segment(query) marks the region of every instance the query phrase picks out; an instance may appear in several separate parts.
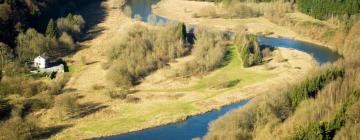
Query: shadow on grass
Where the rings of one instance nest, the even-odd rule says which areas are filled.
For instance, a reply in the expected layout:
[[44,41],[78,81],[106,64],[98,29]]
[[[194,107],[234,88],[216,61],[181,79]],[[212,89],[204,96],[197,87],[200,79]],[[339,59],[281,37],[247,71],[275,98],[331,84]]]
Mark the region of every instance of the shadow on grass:
[[229,64],[232,60],[234,56],[234,52],[235,50],[236,52],[235,47],[231,47],[230,46],[226,47],[226,50],[224,55],[222,67],[223,67]]
[[65,125],[52,126],[52,127],[45,128],[41,130],[40,131],[39,133],[34,136],[34,139],[48,139],[52,136],[57,134],[58,133],[62,132],[64,130],[73,126],[74,125],[69,124],[65,124]]
[[80,8],[80,10],[76,11],[76,14],[78,14],[82,15],[85,21],[86,21],[85,28],[86,33],[83,34],[81,40],[79,41],[85,41],[90,40],[96,37],[102,33],[103,30],[104,32],[104,28],[97,27],[98,24],[104,21],[104,20],[107,15],[106,10],[102,5],[103,0],[93,0],[88,4]]
[[240,83],[240,79],[234,79],[236,80],[232,80],[216,84],[210,87],[217,90],[221,89],[230,88],[235,86],[239,84],[237,83]]
[[95,103],[90,102],[86,103],[85,103],[80,106],[80,110],[81,110],[79,114],[73,117],[76,118],[81,118],[94,113],[101,110],[106,108],[108,107],[107,105],[103,105],[99,103]]

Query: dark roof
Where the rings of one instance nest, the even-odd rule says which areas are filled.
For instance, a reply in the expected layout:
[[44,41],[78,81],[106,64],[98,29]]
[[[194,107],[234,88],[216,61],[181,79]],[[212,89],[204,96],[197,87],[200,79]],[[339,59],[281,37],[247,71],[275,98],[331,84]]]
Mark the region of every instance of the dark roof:
[[51,57],[49,56],[45,53],[41,54],[40,56],[45,59],[49,59]]

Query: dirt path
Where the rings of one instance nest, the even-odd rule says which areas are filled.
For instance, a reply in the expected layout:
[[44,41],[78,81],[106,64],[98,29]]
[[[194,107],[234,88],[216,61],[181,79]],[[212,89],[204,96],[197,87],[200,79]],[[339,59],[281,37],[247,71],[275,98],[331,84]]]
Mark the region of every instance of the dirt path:
[[100,23],[94,28],[102,30],[99,35],[92,39],[81,43],[81,46],[84,46],[84,48],[75,54],[71,59],[74,63],[70,64],[81,68],[81,72],[75,73],[66,86],[66,88],[70,89],[83,90],[88,90],[92,88],[92,86],[96,85],[101,86],[105,86],[109,85],[106,79],[105,80],[106,70],[101,67],[107,61],[106,54],[110,46],[111,45],[106,42],[110,39],[114,38],[114,36],[118,35],[125,30],[126,26],[130,25],[132,21],[120,12],[119,9],[115,9],[111,7],[114,0],[108,0],[107,3],[108,6],[106,10],[106,16],[103,22]]

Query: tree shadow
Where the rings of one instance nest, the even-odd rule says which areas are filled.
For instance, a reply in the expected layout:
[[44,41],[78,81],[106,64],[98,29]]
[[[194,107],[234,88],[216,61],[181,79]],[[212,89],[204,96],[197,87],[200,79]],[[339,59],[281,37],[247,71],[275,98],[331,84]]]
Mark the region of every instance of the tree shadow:
[[5,120],[9,118],[10,116],[10,115],[12,108],[11,104],[10,104],[8,99],[2,100],[4,99],[0,99],[0,120]]
[[231,61],[233,57],[234,56],[233,51],[236,51],[234,47],[227,47],[224,55],[222,66],[223,67],[229,64]]
[[93,61],[91,62],[87,62],[86,65],[90,65],[95,64],[101,61]]
[[100,103],[87,102],[89,103],[85,103],[81,105],[80,106],[80,110],[81,110],[78,115],[77,115],[72,118],[81,118],[94,113],[103,109],[107,108],[109,106],[105,105],[101,105]]
[[68,124],[64,124],[66,125],[62,125],[54,126],[42,129],[41,131],[34,136],[34,139],[48,139],[52,136],[58,133],[59,133],[64,130],[73,126],[74,125]]
[[196,39],[195,32],[194,34],[195,28],[193,27],[191,27],[189,31],[186,35],[187,42],[192,45],[195,44]]
[[80,40],[78,41],[83,41],[90,40],[96,37],[101,34],[104,30],[104,28],[101,28],[97,26],[99,23],[103,22],[105,18],[107,15],[106,10],[102,5],[103,0],[94,0],[90,2],[90,3],[83,7],[79,10],[75,12],[75,14],[79,14],[83,16],[83,17],[86,22],[85,27],[85,31],[82,35]]

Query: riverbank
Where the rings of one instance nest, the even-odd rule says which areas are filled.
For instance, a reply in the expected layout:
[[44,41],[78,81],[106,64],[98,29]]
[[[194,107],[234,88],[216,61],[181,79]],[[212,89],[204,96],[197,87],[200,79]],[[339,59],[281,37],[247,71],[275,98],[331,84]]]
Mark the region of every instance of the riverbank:
[[[183,62],[189,60],[186,58],[181,58],[171,63],[169,68],[158,70],[146,78],[139,86],[134,88],[138,91],[130,95],[141,99],[136,103],[127,102],[120,99],[111,99],[106,94],[109,89],[115,89],[106,80],[106,74],[107,70],[102,68],[107,59],[105,53],[111,45],[111,41],[120,38],[132,24],[144,24],[132,20],[124,15],[119,9],[110,7],[115,0],[107,1],[106,17],[104,21],[97,26],[102,29],[101,34],[95,38],[81,44],[88,46],[74,55],[71,59],[73,61],[72,65],[79,67],[79,71],[75,73],[66,86],[64,91],[72,93],[79,97],[78,102],[82,105],[90,104],[90,110],[94,110],[88,114],[80,118],[76,118],[57,123],[59,125],[69,125],[72,126],[55,135],[52,139],[86,139],[103,136],[115,135],[149,128],[176,122],[184,120],[190,116],[201,114],[221,107],[233,103],[252,98],[265,92],[269,92],[286,87],[286,85],[296,82],[304,77],[309,70],[314,67],[316,62],[309,54],[292,49],[281,48],[278,50],[285,61],[278,62],[274,59],[263,65],[247,68],[242,68],[240,60],[238,57],[238,51],[233,51],[234,56],[230,64],[206,75],[202,77],[193,77],[184,79],[164,77],[168,73],[174,68],[181,66]],[[240,80],[239,84],[231,88],[215,89],[211,87],[211,81],[220,82],[225,82],[231,77],[235,77]],[[43,120],[50,125],[54,123],[50,117]],[[83,58],[86,58],[86,64],[83,64]],[[99,89],[93,88],[94,86],[103,87]],[[169,83],[175,84],[169,87]]]
[[[205,26],[209,26],[215,28],[219,30],[228,31],[235,31],[240,25],[248,29],[248,32],[255,34],[262,34],[273,33],[268,37],[287,38],[307,42],[322,46],[335,50],[335,47],[310,38],[308,37],[302,36],[290,29],[273,23],[264,17],[260,17],[239,19],[234,19],[212,18],[196,18],[192,15],[199,12],[202,8],[211,7],[218,7],[212,2],[195,1],[181,0],[161,0],[157,5],[153,6],[153,13],[160,16],[173,20],[183,22],[187,24]],[[306,20],[316,20],[312,18],[301,13],[296,12],[296,13],[287,14],[289,15],[299,17],[306,17]]]

